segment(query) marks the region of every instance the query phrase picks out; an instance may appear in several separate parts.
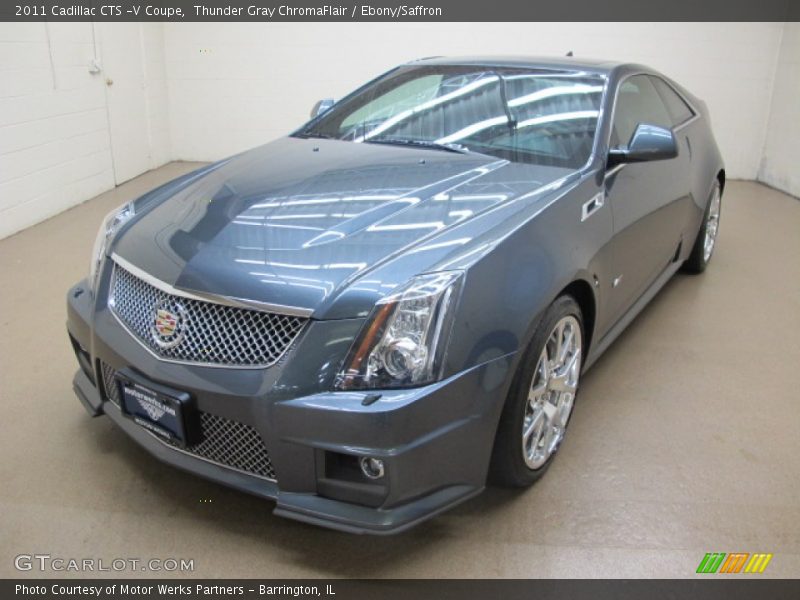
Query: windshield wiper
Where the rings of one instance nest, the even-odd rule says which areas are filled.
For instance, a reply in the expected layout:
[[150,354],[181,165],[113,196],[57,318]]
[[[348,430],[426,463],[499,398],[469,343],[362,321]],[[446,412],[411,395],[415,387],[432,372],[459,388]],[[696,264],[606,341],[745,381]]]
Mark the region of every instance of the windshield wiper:
[[339,139],[334,136],[329,134],[312,132],[306,131],[302,131],[295,134],[295,137],[306,138],[329,139]]
[[367,143],[413,146],[462,154],[466,154],[470,152],[468,148],[459,144],[443,143],[439,143],[432,141],[398,138],[383,137],[379,138],[373,138],[363,141]]

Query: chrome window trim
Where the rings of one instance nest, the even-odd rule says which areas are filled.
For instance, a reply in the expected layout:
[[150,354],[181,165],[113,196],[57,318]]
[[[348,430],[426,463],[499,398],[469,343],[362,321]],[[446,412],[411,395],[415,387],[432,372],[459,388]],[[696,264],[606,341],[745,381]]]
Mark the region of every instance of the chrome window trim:
[[677,132],[681,130],[690,124],[694,122],[700,118],[699,114],[696,111],[693,116],[677,126],[673,127],[672,130],[673,132]]
[[288,316],[308,318],[314,313],[313,309],[276,304],[223,295],[184,290],[177,288],[154,277],[145,271],[137,267],[114,252],[111,256],[112,261],[146,283],[168,294],[199,301],[225,305],[232,307],[273,313]]
[[605,172],[604,177],[606,179],[607,179],[614,175],[623,169],[626,165],[627,164],[623,163],[615,166]]

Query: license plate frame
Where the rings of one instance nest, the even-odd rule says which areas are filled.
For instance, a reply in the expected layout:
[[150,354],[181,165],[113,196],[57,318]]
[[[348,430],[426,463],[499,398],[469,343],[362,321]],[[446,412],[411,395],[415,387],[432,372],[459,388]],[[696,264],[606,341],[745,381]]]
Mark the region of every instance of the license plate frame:
[[153,382],[129,369],[123,369],[116,372],[115,383],[118,387],[120,398],[120,405],[123,415],[157,436],[171,443],[184,447],[195,444],[199,441],[199,420],[193,397],[188,393]]

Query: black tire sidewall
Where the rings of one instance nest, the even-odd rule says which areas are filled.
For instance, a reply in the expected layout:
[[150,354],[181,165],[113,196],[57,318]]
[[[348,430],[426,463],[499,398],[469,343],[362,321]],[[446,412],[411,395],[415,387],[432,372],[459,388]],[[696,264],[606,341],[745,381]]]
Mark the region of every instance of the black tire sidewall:
[[[581,329],[582,351],[581,361],[585,361],[586,339],[581,309],[571,296],[565,295],[556,299],[545,311],[520,361],[506,401],[499,425],[492,459],[491,480],[496,483],[515,487],[524,487],[532,484],[544,474],[557,454],[562,440],[544,464],[538,469],[530,469],[523,460],[521,435],[528,396],[528,391],[533,380],[539,356],[552,331],[559,320],[570,315],[576,318]],[[575,401],[579,392],[576,388]]]
[[691,273],[702,273],[706,268],[714,254],[715,246],[707,261],[704,256],[704,250],[705,232],[710,212],[710,208],[713,197],[717,191],[720,195],[720,218],[721,216],[721,210],[722,190],[719,181],[715,180],[713,184],[708,198],[703,216],[695,241],[691,254],[684,264],[684,270]]

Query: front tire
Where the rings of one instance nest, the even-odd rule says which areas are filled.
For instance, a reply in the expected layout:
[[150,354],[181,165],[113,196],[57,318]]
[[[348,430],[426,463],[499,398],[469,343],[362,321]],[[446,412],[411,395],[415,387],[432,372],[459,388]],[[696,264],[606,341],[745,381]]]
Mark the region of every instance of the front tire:
[[706,268],[712,256],[719,228],[719,222],[721,211],[721,187],[719,181],[715,181],[702,223],[690,255],[683,265],[684,271],[691,273],[702,273]]
[[576,398],[583,359],[584,341],[582,314],[579,306],[571,296],[562,296],[552,303],[545,312],[521,361],[510,390],[498,427],[492,459],[490,477],[494,482],[511,487],[526,487],[538,480],[549,467],[563,440]]

